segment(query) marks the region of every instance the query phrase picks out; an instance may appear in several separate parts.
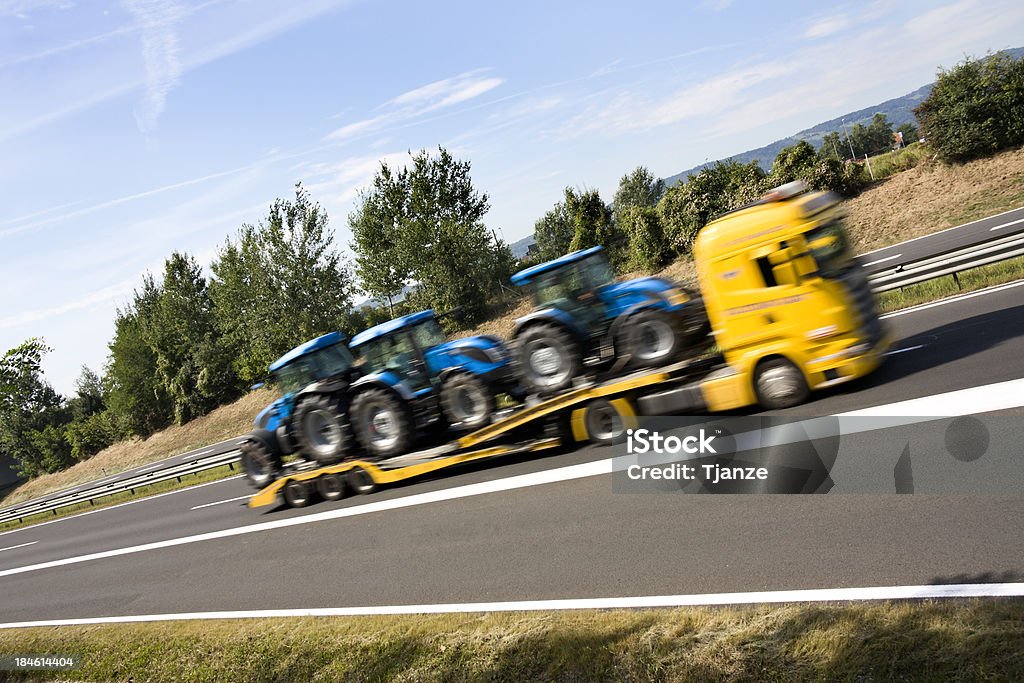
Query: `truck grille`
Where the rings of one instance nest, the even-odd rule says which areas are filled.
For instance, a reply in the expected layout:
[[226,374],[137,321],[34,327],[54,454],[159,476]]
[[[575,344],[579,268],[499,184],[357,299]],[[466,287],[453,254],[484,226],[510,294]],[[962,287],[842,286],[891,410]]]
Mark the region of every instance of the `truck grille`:
[[879,317],[873,292],[865,276],[861,267],[857,265],[847,270],[840,278],[848,290],[859,318],[866,337],[865,341],[873,347],[882,340],[883,333],[883,327]]

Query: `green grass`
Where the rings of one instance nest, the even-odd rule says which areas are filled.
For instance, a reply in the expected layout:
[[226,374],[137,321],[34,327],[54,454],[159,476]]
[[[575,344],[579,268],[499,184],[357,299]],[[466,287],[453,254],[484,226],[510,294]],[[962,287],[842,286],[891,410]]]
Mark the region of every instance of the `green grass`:
[[978,290],[1024,278],[1024,256],[968,270],[958,273],[956,278],[949,276],[937,278],[896,290],[884,292],[878,296],[880,311],[888,312],[933,301],[961,293]]
[[16,520],[0,523],[0,532],[24,527],[84,512],[103,508],[129,501],[225,478],[240,473],[240,469],[237,463],[233,466],[225,465],[193,474],[183,475],[179,479],[173,479],[141,486],[134,489],[97,498],[90,502],[81,503],[59,508],[51,512],[39,513],[23,518],[20,522]]
[[903,148],[878,155],[870,158],[871,169],[876,182],[900,172],[913,168],[930,155],[929,149],[920,143],[913,143]]
[[1024,679],[1024,600],[953,600],[849,605],[802,605],[658,610],[507,613],[187,622],[48,628],[0,631],[0,654],[78,654],[84,663],[80,670],[37,676],[9,673],[9,680],[160,681],[568,681],[872,681],[895,680],[959,681]]

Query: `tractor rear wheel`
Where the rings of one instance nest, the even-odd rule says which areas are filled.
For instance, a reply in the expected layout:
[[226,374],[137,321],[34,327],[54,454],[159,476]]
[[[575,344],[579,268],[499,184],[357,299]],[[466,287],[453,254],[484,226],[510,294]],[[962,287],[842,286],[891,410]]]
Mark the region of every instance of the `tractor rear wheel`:
[[313,394],[299,399],[293,417],[294,430],[300,453],[322,465],[334,464],[342,459],[349,444],[347,421],[336,400],[325,394]]
[[402,400],[392,392],[381,388],[369,388],[357,395],[352,401],[351,412],[354,427],[357,437],[364,448],[375,458],[387,458],[402,454],[410,448],[415,438],[415,425],[409,410]]
[[682,336],[679,331],[677,322],[668,314],[661,311],[647,309],[637,312],[626,320],[623,332],[625,351],[630,354],[631,364],[635,367],[655,367],[669,363],[680,354],[682,345]]

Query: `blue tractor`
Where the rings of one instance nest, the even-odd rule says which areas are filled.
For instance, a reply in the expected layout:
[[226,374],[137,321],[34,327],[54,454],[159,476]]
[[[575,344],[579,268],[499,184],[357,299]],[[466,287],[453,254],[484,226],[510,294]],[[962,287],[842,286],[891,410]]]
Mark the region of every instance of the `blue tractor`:
[[488,424],[495,411],[497,393],[519,394],[507,349],[499,338],[488,336],[478,336],[448,341],[431,309],[398,318],[365,330],[353,337],[349,347],[358,358],[363,375],[353,386],[350,419],[357,438],[371,456],[388,457],[408,451],[419,431],[436,424],[459,430],[473,430]]
[[710,327],[702,299],[696,294],[668,280],[651,276],[618,283],[601,247],[597,246],[572,253],[551,261],[528,268],[512,276],[512,282],[531,291],[535,306],[534,312],[516,321],[513,342],[519,372],[526,389],[541,394],[550,394],[567,388],[590,367],[611,369],[655,367],[671,363],[684,355],[708,347]]
[[323,465],[339,461],[351,444],[351,437],[346,421],[336,419],[347,412],[351,388],[360,376],[353,357],[346,343],[347,338],[339,332],[332,332],[297,346],[270,365],[271,381],[281,390],[281,396],[259,413],[254,422],[255,428],[240,445],[242,467],[250,482],[259,488],[273,481],[280,473],[283,455],[298,453]]

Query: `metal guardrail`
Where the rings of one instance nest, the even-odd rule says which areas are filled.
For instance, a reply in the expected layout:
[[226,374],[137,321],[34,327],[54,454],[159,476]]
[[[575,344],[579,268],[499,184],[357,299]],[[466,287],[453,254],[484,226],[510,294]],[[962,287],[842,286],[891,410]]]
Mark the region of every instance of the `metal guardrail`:
[[[1024,255],[1024,233],[1017,233],[904,264],[871,274],[867,278],[876,294],[948,275],[955,275],[962,271]],[[99,498],[135,489],[146,485],[173,479],[226,465],[234,466],[240,457],[238,449],[188,461],[121,480],[71,493],[0,509],[0,522],[19,520],[37,514],[51,512],[56,515],[56,509],[86,502],[92,503]]]
[[1024,233],[1016,233],[938,255],[930,256],[910,263],[898,265],[869,275],[867,279],[876,293],[884,292],[948,275],[955,275],[962,271],[1024,255]]
[[123,479],[73,492],[40,500],[36,500],[0,509],[0,523],[10,521],[21,521],[27,517],[43,513],[55,513],[60,508],[82,503],[93,503],[96,499],[128,491],[133,493],[136,488],[173,479],[180,479],[184,476],[227,465],[233,469],[240,456],[237,448],[223,453],[201,457]]

